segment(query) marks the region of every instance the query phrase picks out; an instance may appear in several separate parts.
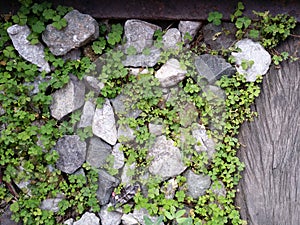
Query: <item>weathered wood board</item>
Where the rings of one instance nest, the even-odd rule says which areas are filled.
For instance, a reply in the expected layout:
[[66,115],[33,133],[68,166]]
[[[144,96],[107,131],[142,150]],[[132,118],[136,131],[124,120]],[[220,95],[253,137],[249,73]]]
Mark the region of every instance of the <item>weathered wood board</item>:
[[[259,116],[252,122],[243,124],[240,133],[239,140],[244,145],[239,152],[239,158],[244,162],[246,167],[242,175],[243,177],[238,187],[239,191],[236,198],[236,205],[241,207],[241,214],[242,218],[248,221],[248,225],[300,225],[300,61],[295,62],[284,62],[279,70],[273,67],[265,77],[262,86],[262,93],[255,103],[254,109],[258,112]],[[286,41],[278,47],[278,51],[287,51],[291,54],[300,57],[300,38],[293,37]],[[295,33],[300,35],[300,27],[299,24]]]

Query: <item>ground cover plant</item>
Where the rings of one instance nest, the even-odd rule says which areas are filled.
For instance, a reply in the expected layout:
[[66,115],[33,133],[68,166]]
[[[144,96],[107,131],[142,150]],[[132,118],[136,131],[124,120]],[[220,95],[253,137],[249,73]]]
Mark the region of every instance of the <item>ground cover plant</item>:
[[[237,136],[241,124],[246,121],[251,121],[256,115],[250,107],[260,92],[261,77],[254,82],[247,82],[243,74],[236,74],[231,77],[223,77],[215,84],[225,92],[225,101],[205,89],[206,85],[204,80],[194,80],[196,69],[192,62],[195,54],[209,53],[223,55],[231,64],[230,50],[217,52],[197,45],[192,49],[187,49],[182,42],[176,50],[167,50],[162,53],[158,67],[173,57],[179,60],[181,67],[187,70],[186,78],[178,84],[178,89],[171,90],[172,97],[165,102],[159,80],[153,76],[156,68],[148,68],[147,73],[141,73],[136,76],[131,75],[128,69],[121,64],[124,53],[115,47],[122,42],[123,28],[121,24],[111,24],[99,23],[100,37],[91,44],[92,54],[84,56],[79,60],[64,61],[61,57],[55,56],[46,48],[46,59],[55,69],[50,72],[51,79],[41,82],[38,93],[33,93],[34,87],[29,84],[39,76],[45,79],[47,74],[39,72],[37,66],[26,61],[17,54],[6,31],[8,27],[16,23],[23,25],[27,24],[33,33],[28,37],[32,44],[36,44],[48,23],[60,30],[67,26],[63,16],[72,9],[61,6],[54,8],[50,3],[35,3],[30,0],[21,0],[22,6],[16,15],[2,16],[0,27],[0,99],[1,105],[0,128],[0,200],[3,207],[9,205],[13,214],[12,218],[25,224],[59,224],[71,217],[78,218],[86,211],[99,212],[100,208],[96,195],[98,178],[97,170],[86,163],[82,166],[86,175],[64,174],[54,166],[59,156],[54,149],[57,140],[64,135],[76,133],[84,140],[92,136],[91,128],[75,130],[74,126],[80,119],[80,113],[75,112],[63,121],[58,121],[51,117],[49,109],[52,100],[51,93],[61,88],[69,82],[69,73],[81,79],[87,74],[94,74],[96,65],[92,61],[96,56],[105,62],[99,78],[105,85],[100,94],[88,93],[86,98],[97,98],[97,107],[101,108],[106,98],[113,99],[122,93],[129,96],[132,104],[128,105],[128,110],[139,110],[143,113],[135,119],[119,114],[119,125],[126,125],[133,129],[136,137],[132,143],[124,138],[121,149],[125,153],[126,163],[130,164],[135,163],[136,167],[132,174],[142,176],[149,166],[151,159],[147,157],[147,153],[155,138],[149,131],[147,124],[159,121],[163,126],[163,133],[181,149],[187,167],[197,174],[206,174],[212,179],[212,187],[201,197],[194,199],[186,195],[186,178],[180,175],[175,178],[177,186],[174,198],[170,199],[165,198],[167,183],[154,176],[140,182],[149,190],[146,196],[139,189],[128,203],[115,205],[111,210],[115,208],[122,209],[124,213],[143,208],[148,210],[150,216],[158,216],[155,221],[145,216],[145,224],[160,224],[163,220],[164,224],[247,224],[239,217],[239,210],[234,204],[236,189],[243,166],[236,155],[240,145]],[[287,53],[278,53],[272,48],[289,36],[296,23],[294,18],[283,15],[272,16],[267,12],[255,12],[257,21],[243,16],[244,5],[240,2],[231,18],[237,29],[236,38],[250,37],[258,41],[273,54],[273,61],[275,65],[286,59],[297,60]],[[186,104],[194,104],[200,117],[198,123],[205,127],[216,143],[216,152],[211,159],[205,152],[199,153],[192,148],[196,143],[184,118],[178,119]],[[63,193],[64,197],[59,204],[59,211],[40,210],[39,206],[44,199],[56,197]],[[213,12],[209,14],[208,21],[218,25],[222,24],[222,13]],[[155,34],[155,46],[161,46],[163,31]],[[106,169],[113,175],[119,173],[111,167],[112,159],[108,159]],[[29,188],[21,189],[17,184],[29,182]],[[217,193],[223,185],[226,192],[223,196]],[[123,188],[122,183],[114,192],[118,195]],[[251,62],[244,62],[243,67],[252,67]],[[131,49],[127,54],[134,54],[135,49]],[[143,54],[149,54],[149,49],[144,49]]]

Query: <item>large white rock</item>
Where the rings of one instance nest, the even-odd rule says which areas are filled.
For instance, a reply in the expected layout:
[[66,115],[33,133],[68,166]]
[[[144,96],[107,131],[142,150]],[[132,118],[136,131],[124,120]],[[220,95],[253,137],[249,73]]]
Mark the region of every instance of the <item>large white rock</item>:
[[180,65],[179,61],[177,59],[171,58],[156,72],[155,76],[160,82],[162,87],[169,87],[173,86],[177,84],[184,79],[187,72],[187,71],[181,68]]
[[168,30],[167,31],[163,36],[163,49],[177,49],[179,48],[178,44],[181,40],[181,35],[178,29],[174,28],[172,28]]
[[183,161],[183,157],[179,149],[180,148],[178,148],[174,146],[174,142],[171,140],[167,140],[165,136],[159,136],[156,140],[155,144],[149,149],[148,156],[153,159],[149,167],[149,172],[154,175],[157,175],[161,177],[165,180],[168,178],[181,174],[186,168]]
[[28,26],[13,25],[7,29],[7,31],[12,41],[15,48],[22,57],[26,60],[38,66],[42,72],[43,71],[50,72],[50,67],[48,63],[45,59],[44,46],[40,43],[33,45],[27,40],[27,38],[30,34],[31,32]]
[[112,107],[108,99],[107,98],[102,108],[97,108],[94,115],[92,127],[93,134],[99,137],[111,145],[115,145],[117,141],[117,131],[116,126],[115,115]]
[[83,214],[81,218],[77,221],[72,224],[74,225],[99,225],[100,221],[98,217],[93,213],[85,212],[87,213]]
[[[251,82],[255,81],[258,75],[265,75],[267,72],[271,63],[271,57],[269,53],[257,42],[253,42],[252,40],[248,39],[244,39],[237,42],[236,45],[240,50],[241,48],[241,52],[232,52],[232,56],[234,56],[236,61],[236,68],[239,73],[247,75],[246,76],[246,80]],[[245,70],[243,69],[241,65],[243,61],[252,61],[255,63],[254,64]]]

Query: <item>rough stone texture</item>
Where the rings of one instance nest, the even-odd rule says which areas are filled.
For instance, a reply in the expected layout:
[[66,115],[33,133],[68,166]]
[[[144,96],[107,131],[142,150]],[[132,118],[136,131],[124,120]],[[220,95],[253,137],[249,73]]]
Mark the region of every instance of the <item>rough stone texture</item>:
[[213,140],[214,139],[209,138],[207,134],[206,133],[205,127],[200,125],[201,124],[195,124],[196,126],[192,131],[192,136],[196,139],[197,143],[194,147],[197,152],[207,152],[207,155],[209,159],[212,159],[213,155],[216,151],[215,150],[215,144]]
[[95,111],[96,106],[94,102],[89,100],[87,101],[86,101],[83,108],[82,113],[78,126],[78,128],[82,128],[90,126],[92,126],[93,119]]
[[161,189],[161,190],[164,194],[166,199],[173,199],[175,195],[175,193],[178,187],[178,184],[175,178],[171,178],[173,179],[168,180],[166,186],[163,186]]
[[40,208],[43,210],[47,210],[55,212],[58,212],[59,210],[59,205],[58,207],[59,202],[63,199],[61,198],[53,198],[49,199],[46,199],[42,201]]
[[[225,61],[225,59],[220,56],[217,56],[208,54],[204,54],[199,56],[195,58],[195,65],[199,76],[202,76],[207,79],[208,83],[212,84],[213,83],[220,78],[225,75],[228,76],[233,75],[235,72],[234,68],[230,64]],[[195,79],[198,81],[199,77]]]
[[[299,177],[300,171],[300,107],[300,61],[292,62],[285,61],[281,64],[280,69],[276,69],[272,66],[269,72],[264,79],[262,85],[262,92],[255,102],[255,109],[259,115],[253,122],[243,124],[240,131],[239,140],[243,144],[238,152],[238,156],[245,165],[241,180],[238,186],[239,191],[236,198],[236,205],[240,207],[240,211],[242,219],[247,220],[247,224],[252,225],[270,224],[275,225],[298,225],[300,220],[300,206],[299,202],[300,196],[300,181]],[[286,51],[293,55],[300,57],[300,44],[298,38],[290,38],[276,50],[280,52]],[[300,35],[300,27],[298,26],[294,32],[295,35]]]
[[99,168],[105,165],[107,157],[111,154],[112,148],[111,146],[97,137],[92,137],[89,142],[89,146],[88,147],[86,161],[93,166],[97,168]]
[[[246,80],[251,82],[255,81],[258,75],[265,75],[269,69],[269,67],[271,63],[271,57],[269,53],[257,42],[253,42],[252,40],[248,39],[244,39],[237,42],[236,45],[240,50],[241,48],[241,52],[232,52],[232,56],[234,56],[236,60],[236,68],[239,73],[247,75],[246,76]],[[243,61],[243,60],[250,61],[254,61],[254,64],[246,70],[243,69],[241,65]]]
[[91,213],[87,212],[83,214],[81,218],[77,221],[72,224],[74,225],[99,225],[100,222],[98,217],[93,213]]
[[156,72],[155,76],[160,82],[162,87],[169,87],[173,86],[177,84],[184,79],[187,72],[186,70],[180,68],[180,64],[178,60],[173,58],[171,58]]
[[221,22],[223,23],[219,26],[217,26],[212,23],[206,24],[203,28],[203,34],[204,42],[209,45],[211,49],[217,50],[222,49],[226,49],[232,46],[236,40],[235,36],[236,30],[235,25],[232,23]]
[[171,140],[167,140],[165,136],[158,136],[155,143],[149,150],[148,155],[150,157],[154,157],[149,167],[149,171],[151,174],[161,176],[164,180],[171,177],[181,174],[186,168],[186,167],[183,162],[182,155],[180,151],[177,147],[174,146],[174,142]]
[[97,193],[97,198],[99,202],[100,205],[104,205],[108,203],[110,199],[113,189],[119,185],[119,180],[116,178],[112,176],[105,171],[100,169],[98,173],[98,187],[99,185],[96,195]]
[[126,40],[125,49],[126,49],[131,46],[132,46],[136,49],[137,53],[141,53],[142,52],[144,48],[148,47],[148,48],[152,46],[153,42],[153,35],[156,30],[160,30],[162,29],[158,26],[144,21],[133,19],[132,20],[128,20],[125,22],[124,29],[124,36]]
[[125,225],[137,225],[139,224],[136,218],[133,218],[135,217],[131,214],[123,214],[122,219],[121,217],[122,221],[122,224]]
[[189,36],[190,34],[193,40],[202,25],[202,22],[192,21],[180,21],[178,27],[178,28],[181,33],[182,37],[182,41],[184,41],[186,43],[190,42],[189,40],[184,37],[186,33],[189,33]]
[[136,166],[135,162],[134,164],[133,162],[130,166],[128,163],[126,163],[123,168],[121,176],[121,182],[126,185],[127,184],[131,184],[133,179],[133,175],[132,171],[135,170]]
[[109,204],[105,206],[101,207],[101,212],[100,210],[99,216],[101,220],[101,225],[119,225],[121,222],[121,218],[123,214],[121,212],[115,211],[108,211]]
[[218,180],[216,183],[216,181],[212,183],[210,188],[214,194],[218,195],[216,196],[221,196],[225,197],[226,195],[226,189],[224,183],[222,181]]
[[176,28],[172,28],[168,30],[167,31],[163,36],[163,48],[164,50],[173,49],[179,49],[179,46],[177,45],[181,40],[181,35],[178,29]]
[[81,47],[90,41],[97,39],[99,35],[99,26],[96,20],[87,14],[83,14],[76,10],[73,10],[65,15],[64,17],[67,21],[67,26],[59,31],[50,24],[46,26],[46,30],[43,32],[42,37],[43,41],[46,43],[50,50],[53,54],[58,56],[63,55],[75,48]]
[[50,72],[50,67],[48,63],[45,59],[44,46],[40,43],[34,45],[30,44],[30,43],[27,39],[28,36],[31,32],[28,26],[27,25],[23,26],[17,25],[17,24],[8,28],[7,31],[12,41],[15,48],[22,57],[26,60],[38,66],[42,72],[43,71]]
[[154,134],[154,135],[158,136],[162,135],[163,127],[163,126],[164,125],[160,124],[149,123],[148,128],[150,133]]
[[137,118],[140,114],[143,111],[136,109],[131,109],[132,105],[134,104],[132,100],[131,100],[129,96],[123,94],[119,94],[116,98],[112,99],[111,100],[111,101],[114,111],[118,117],[124,116],[127,117]]
[[25,82],[24,85],[28,85],[33,86],[33,89],[29,92],[29,96],[32,96],[38,93],[39,91],[39,85],[44,82],[49,82],[52,78],[51,76],[47,76],[43,78],[41,75],[36,76],[33,82]]
[[99,137],[111,145],[115,145],[117,141],[117,131],[116,126],[115,117],[112,106],[111,105],[108,99],[106,99],[105,104],[104,102],[103,108],[97,108],[94,115],[93,121],[92,128],[94,135],[98,136]]
[[78,109],[83,106],[84,102],[85,94],[85,87],[82,81],[78,81],[78,79],[73,76],[71,76],[69,83],[64,87],[54,92],[52,95],[53,100],[51,105],[50,106],[51,114],[55,119],[59,120],[61,119],[68,114]]
[[99,94],[101,90],[104,86],[105,85],[96,78],[92,76],[86,76],[83,78],[86,86],[88,90],[92,91],[96,94]]
[[120,150],[121,145],[122,144],[118,143],[113,147],[112,153],[111,153],[114,157],[114,161],[113,168],[116,169],[121,169],[124,165],[124,161],[125,159],[123,151]]
[[118,129],[118,141],[121,142],[126,142],[131,141],[135,139],[134,130],[132,129],[127,125],[120,125]]
[[152,67],[156,65],[160,58],[161,50],[154,47],[150,47],[150,53],[149,55],[141,54],[143,53],[132,55],[126,55],[126,59],[122,61],[122,63],[124,66],[141,67]]
[[64,222],[63,224],[68,225],[73,225],[74,221],[74,220],[75,219],[71,218],[65,221]]
[[57,168],[64,172],[69,174],[73,173],[84,163],[86,156],[86,143],[80,140],[79,136],[75,135],[65,135],[65,136],[61,138],[58,140],[54,149],[58,152],[59,156],[59,158],[56,164]]
[[195,199],[205,194],[206,190],[209,189],[211,182],[210,177],[205,175],[199,174],[199,175],[194,173],[190,170],[189,170],[183,175],[186,177],[187,181],[186,180],[188,190],[187,191],[187,195],[192,197]]
[[80,60],[81,58],[81,50],[79,49],[74,49],[70,51],[64,55],[63,56],[62,58],[65,60]]
[[[158,217],[150,216],[148,212],[145,208],[142,208],[138,210],[134,209],[133,213],[129,213],[129,216],[133,216],[131,217],[133,218],[139,223],[137,224],[146,225],[145,221],[144,220],[144,216],[147,216],[152,221],[156,221]],[[158,225],[162,225],[164,224],[163,222]],[[123,221],[125,220],[123,216]],[[133,219],[132,222],[134,221]]]

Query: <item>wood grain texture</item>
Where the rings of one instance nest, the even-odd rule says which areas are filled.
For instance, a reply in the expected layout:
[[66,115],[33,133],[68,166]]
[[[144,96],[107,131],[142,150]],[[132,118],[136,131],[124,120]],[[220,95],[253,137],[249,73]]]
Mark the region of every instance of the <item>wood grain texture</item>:
[[[242,175],[243,177],[238,186],[239,192],[236,198],[236,205],[240,207],[241,217],[248,221],[248,225],[300,225],[300,61],[295,62],[284,62],[279,70],[272,67],[264,79],[262,86],[262,92],[255,102],[254,108],[260,116],[252,122],[243,124],[241,128],[239,139],[241,143],[245,146],[240,149],[238,155],[242,162],[244,162],[246,167]],[[300,57],[300,38],[291,38],[278,47],[278,51],[287,51]],[[299,24],[295,33],[300,35],[300,27]]]

